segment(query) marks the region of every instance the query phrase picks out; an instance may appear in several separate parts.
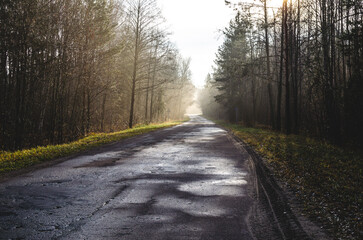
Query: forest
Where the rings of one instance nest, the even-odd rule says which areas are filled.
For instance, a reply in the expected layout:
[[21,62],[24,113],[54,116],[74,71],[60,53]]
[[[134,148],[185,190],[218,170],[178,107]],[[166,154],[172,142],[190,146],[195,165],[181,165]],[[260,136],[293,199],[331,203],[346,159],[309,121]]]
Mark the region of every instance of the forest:
[[0,6],[0,150],[13,150],[41,145],[57,144],[74,140],[93,132],[109,132],[130,128],[136,125],[181,118],[194,94],[194,87],[191,83],[190,60],[183,58],[169,38],[170,34],[165,26],[165,21],[155,0],[129,0],[125,1],[107,0],[1,0]]
[[280,7],[271,4],[278,1],[260,0],[256,1],[239,1],[235,3],[224,1],[236,10],[236,16],[223,32],[225,39],[216,56],[214,73],[207,76],[205,88],[201,91],[200,100],[204,115],[217,119],[224,119],[233,122],[240,122],[248,126],[263,126],[289,134],[303,134],[327,140],[336,145],[362,146],[363,120],[363,6],[362,0],[283,0]]
[[[0,236],[9,239],[40,239],[69,238],[118,239],[125,236],[135,239],[145,236],[149,239],[205,238],[214,239],[362,239],[363,84],[363,0],[195,0],[117,0],[0,0]],[[208,31],[225,20],[225,28],[219,31],[221,38],[213,42]],[[162,11],[169,2],[169,22],[177,19],[173,36]],[[201,72],[206,75],[204,88],[198,89],[195,75]],[[204,116],[189,114],[189,122],[184,114],[199,104]],[[204,72],[203,63],[214,60],[214,65]],[[189,53],[201,61],[194,61],[180,53]],[[215,59],[207,54],[216,50]],[[223,7],[233,14],[226,16]]]

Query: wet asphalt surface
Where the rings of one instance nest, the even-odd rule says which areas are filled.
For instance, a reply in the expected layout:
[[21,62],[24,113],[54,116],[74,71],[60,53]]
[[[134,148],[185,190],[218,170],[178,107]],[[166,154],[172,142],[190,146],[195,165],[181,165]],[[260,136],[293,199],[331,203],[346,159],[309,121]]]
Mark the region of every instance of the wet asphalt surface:
[[253,174],[249,174],[249,154],[236,146],[235,140],[225,131],[202,117],[193,116],[190,121],[181,125],[136,137],[83,154],[56,165],[16,177],[0,184],[0,239],[157,239],[247,239],[254,239],[250,230],[249,218],[254,200],[250,193],[254,186]]

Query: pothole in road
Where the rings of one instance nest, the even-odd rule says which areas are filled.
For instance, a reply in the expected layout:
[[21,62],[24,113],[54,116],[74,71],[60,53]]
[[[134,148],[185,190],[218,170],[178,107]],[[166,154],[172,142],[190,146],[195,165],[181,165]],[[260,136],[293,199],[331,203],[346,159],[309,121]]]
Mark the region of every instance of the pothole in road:
[[155,203],[155,207],[164,211],[168,209],[172,209],[175,211],[180,211],[192,216],[201,217],[218,217],[228,215],[229,213],[228,209],[221,206],[215,202],[206,200],[204,199],[200,201],[196,200],[178,198],[174,196],[165,196],[157,199],[157,203]]
[[242,178],[232,178],[228,179],[214,180],[209,180],[197,181],[181,185],[178,188],[178,190],[191,193],[196,195],[203,196],[244,196],[244,192],[241,186],[247,184],[247,181]]
[[110,159],[95,161],[78,166],[77,166],[73,168],[78,168],[95,167],[105,167],[114,166],[120,164],[118,161],[122,159],[116,158],[112,158]]

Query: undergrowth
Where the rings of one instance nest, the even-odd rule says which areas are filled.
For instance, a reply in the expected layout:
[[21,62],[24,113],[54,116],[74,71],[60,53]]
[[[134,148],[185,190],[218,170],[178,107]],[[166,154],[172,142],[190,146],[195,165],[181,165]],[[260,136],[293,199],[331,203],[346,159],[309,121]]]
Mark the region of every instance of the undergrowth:
[[251,146],[256,151],[266,159],[268,164],[277,178],[287,183],[304,205],[304,211],[312,218],[317,220],[324,225],[327,230],[337,239],[359,239],[362,227],[362,219],[363,215],[362,210],[362,157],[361,153],[346,150],[321,141],[301,136],[293,135],[287,135],[273,131],[264,129],[247,128],[240,125],[228,124],[224,122],[217,122],[221,125],[232,131],[235,135]]
[[2,174],[21,169],[43,162],[58,158],[63,157],[106,144],[118,141],[127,138],[146,133],[163,128],[174,126],[179,124],[182,122],[168,122],[160,124],[141,125],[134,128],[112,133],[93,133],[84,138],[70,143],[55,145],[41,146],[34,148],[12,152],[0,151],[0,174]]

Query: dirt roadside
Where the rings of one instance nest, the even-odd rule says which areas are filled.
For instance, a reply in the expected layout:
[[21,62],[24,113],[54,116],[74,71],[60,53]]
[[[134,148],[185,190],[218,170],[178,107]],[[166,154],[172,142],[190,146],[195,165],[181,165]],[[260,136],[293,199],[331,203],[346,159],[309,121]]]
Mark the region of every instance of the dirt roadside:
[[[256,181],[255,186],[251,193],[256,200],[256,206],[253,207],[249,220],[251,226],[251,230],[255,235],[257,239],[264,239],[264,228],[268,227],[277,228],[281,239],[308,239],[327,240],[331,239],[318,223],[314,222],[303,214],[303,207],[287,184],[276,179],[273,175],[273,171],[269,166],[266,159],[265,159],[258,154],[248,145],[242,140],[236,136],[230,131],[224,128],[230,135],[239,147],[247,151],[251,157],[250,162],[250,166],[251,172],[254,172]],[[274,223],[266,223],[265,218],[273,219]]]

